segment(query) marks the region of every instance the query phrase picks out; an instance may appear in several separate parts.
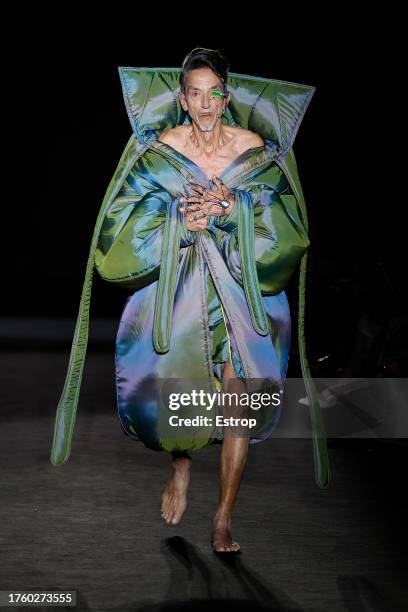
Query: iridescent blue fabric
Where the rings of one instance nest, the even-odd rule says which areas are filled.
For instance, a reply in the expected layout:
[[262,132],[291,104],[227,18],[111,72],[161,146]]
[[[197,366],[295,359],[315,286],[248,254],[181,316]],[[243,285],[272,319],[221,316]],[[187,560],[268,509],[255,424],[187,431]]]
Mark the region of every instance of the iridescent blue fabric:
[[[329,481],[329,468],[324,428],[316,393],[306,359],[303,332],[304,293],[307,253],[309,245],[306,207],[292,147],[295,136],[314,91],[310,86],[236,74],[229,74],[230,103],[222,122],[257,132],[264,139],[264,146],[249,149],[237,157],[220,176],[235,195],[236,204],[231,216],[210,217],[207,230],[198,233],[187,231],[179,206],[179,197],[188,195],[191,181],[210,187],[209,177],[192,161],[157,138],[163,130],[190,122],[178,101],[179,68],[119,68],[124,97],[133,132],[106,193],[94,230],[69,367],[63,391],[58,405],[51,459],[54,465],[63,465],[69,455],[88,336],[89,303],[94,266],[103,279],[131,291],[121,318],[116,343],[116,380],[118,413],[125,432],[155,450],[194,450],[223,437],[219,427],[190,428],[182,435],[173,436],[163,425],[163,381],[180,380],[185,385],[199,383],[206,392],[218,390],[223,363],[231,361],[238,378],[255,389],[283,389],[290,348],[290,314],[285,288],[300,264],[299,305],[299,349],[306,388],[310,401],[316,477],[317,484],[323,488]],[[270,436],[279,421],[281,406],[263,412],[256,429],[251,434],[251,442],[257,442]]]

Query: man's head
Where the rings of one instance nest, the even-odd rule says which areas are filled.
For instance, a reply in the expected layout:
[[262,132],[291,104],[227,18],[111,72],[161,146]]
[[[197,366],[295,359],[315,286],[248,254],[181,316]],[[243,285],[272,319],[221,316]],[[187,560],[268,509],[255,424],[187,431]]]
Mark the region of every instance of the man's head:
[[229,94],[227,89],[228,64],[226,59],[219,51],[202,48],[194,48],[186,57],[182,65],[180,77],[180,104],[200,130],[208,132],[213,130],[217,122],[221,120],[222,115],[229,101]]

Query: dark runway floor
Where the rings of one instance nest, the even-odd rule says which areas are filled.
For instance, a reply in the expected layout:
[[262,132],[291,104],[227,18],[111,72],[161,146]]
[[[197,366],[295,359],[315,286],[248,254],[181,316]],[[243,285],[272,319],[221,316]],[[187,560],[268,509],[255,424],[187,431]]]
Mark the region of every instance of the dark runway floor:
[[393,612],[407,610],[407,526],[404,496],[406,487],[407,445],[375,440],[329,440],[332,480],[328,490],[320,490],[314,482],[311,440],[272,439],[251,448],[234,515],[233,536],[240,542],[243,554],[228,562],[212,554],[209,543],[211,518],[217,499],[219,444],[194,453],[189,505],[181,525],[169,528],[160,517],[160,497],[169,472],[169,455],[151,451],[124,435],[115,411],[113,352],[88,352],[71,457],[63,468],[54,468],[49,461],[55,410],[65,377],[68,358],[67,351],[6,351],[1,354],[1,488],[0,531],[1,553],[0,590],[77,590],[77,609],[98,611],[175,610],[255,610],[341,612]]

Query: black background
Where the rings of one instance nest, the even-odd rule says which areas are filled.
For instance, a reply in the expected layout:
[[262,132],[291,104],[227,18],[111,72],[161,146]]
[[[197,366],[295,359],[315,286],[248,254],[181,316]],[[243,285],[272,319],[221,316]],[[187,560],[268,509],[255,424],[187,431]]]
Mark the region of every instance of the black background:
[[[7,270],[11,272],[3,313],[8,316],[21,315],[76,318],[93,228],[106,189],[131,132],[118,75],[118,66],[179,67],[188,51],[197,46],[220,49],[230,62],[230,71],[313,85],[317,88],[293,144],[309,214],[310,238],[306,323],[313,353],[325,349],[331,333],[350,333],[369,302],[384,317],[389,309],[405,311],[404,266],[398,231],[402,228],[396,211],[402,200],[393,170],[396,160],[390,138],[395,132],[395,122],[386,105],[394,106],[393,63],[384,53],[384,44],[366,24],[346,15],[320,15],[321,21],[304,21],[300,15],[291,19],[276,12],[241,14],[235,19],[202,8],[203,16],[194,15],[182,26],[180,17],[189,18],[189,7],[180,6],[178,12],[164,14],[156,8],[144,7],[144,14],[119,7],[105,20],[71,20],[67,14],[56,17],[50,26],[29,33],[24,60],[12,65],[13,77],[17,77],[14,100],[19,113],[16,126],[23,127],[23,137],[14,139],[17,176],[12,186],[12,230],[4,233],[5,240],[12,238]],[[125,291],[104,283],[95,272],[90,316],[120,316],[126,297]],[[297,308],[297,277],[293,277],[287,290],[294,316]]]
[[[405,115],[405,70],[399,69],[397,43],[406,39],[396,28],[406,22],[389,5],[380,4],[377,23],[373,25],[373,5],[358,18],[356,5],[306,6],[307,19],[292,2],[285,14],[280,4],[172,4],[165,13],[157,4],[120,4],[96,7],[91,18],[60,3],[54,8],[14,6],[16,15],[3,21],[2,96],[11,108],[2,115],[3,195],[1,209],[2,298],[0,323],[18,319],[27,353],[10,333],[3,353],[1,458],[3,466],[1,531],[3,562],[0,569],[2,588],[64,591],[76,587],[80,609],[94,608],[100,600],[118,610],[131,609],[181,609],[185,588],[205,602],[224,581],[230,597],[221,608],[244,609],[249,596],[253,607],[307,610],[402,610],[406,597],[406,510],[403,502],[406,448],[392,440],[329,439],[332,484],[323,492],[314,483],[311,440],[272,440],[252,452],[238,501],[234,535],[243,546],[244,561],[228,569],[203,555],[209,548],[210,513],[215,509],[218,456],[211,447],[197,453],[190,508],[173,538],[157,514],[169,458],[124,438],[114,412],[114,337],[110,338],[106,353],[88,351],[72,457],[62,471],[48,464],[55,410],[62,390],[87,261],[94,224],[108,183],[131,133],[117,71],[117,66],[180,66],[185,54],[196,45],[221,49],[229,59],[231,71],[308,84],[317,88],[293,145],[308,208],[311,241],[307,281],[306,344],[312,367],[320,354],[333,353],[329,378],[348,358],[359,318],[367,311],[378,322],[406,309],[405,167],[398,168]],[[117,323],[126,298],[125,291],[107,285],[95,274],[91,305],[91,331],[96,317],[110,317]],[[296,328],[296,276],[288,288],[293,323]],[[61,352],[48,329],[53,327],[64,338]],[[289,369],[297,362],[295,334]],[[64,337],[61,316],[69,319]],[[25,331],[32,325],[31,346]],[[210,599],[211,610],[217,609],[217,600]]]

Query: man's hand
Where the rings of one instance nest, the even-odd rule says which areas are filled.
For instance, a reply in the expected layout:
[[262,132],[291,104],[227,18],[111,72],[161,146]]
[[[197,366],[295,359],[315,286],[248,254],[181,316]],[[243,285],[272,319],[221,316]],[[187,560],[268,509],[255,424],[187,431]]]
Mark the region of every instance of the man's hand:
[[207,228],[208,219],[207,215],[200,212],[195,213],[197,214],[193,213],[185,216],[185,225],[188,230],[196,232],[202,231]]
[[192,196],[187,198],[183,197],[178,200],[182,204],[179,208],[180,212],[186,212],[185,221],[186,228],[191,231],[203,231],[207,226],[211,205],[206,205],[203,198],[199,198],[195,196]]
[[[180,212],[187,212],[186,221],[186,228],[192,231],[203,231],[207,226],[208,216],[212,215],[217,216],[230,215],[235,205],[235,198],[219,177],[213,176],[213,183],[217,188],[212,190],[195,183],[190,183],[190,187],[196,194],[189,197],[183,197],[179,199],[180,204],[185,204],[185,206],[180,206]],[[230,202],[230,206],[227,209],[220,205],[220,200],[226,200]]]

